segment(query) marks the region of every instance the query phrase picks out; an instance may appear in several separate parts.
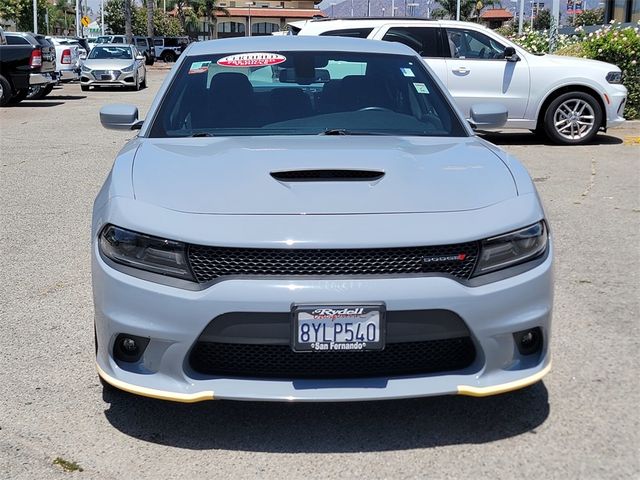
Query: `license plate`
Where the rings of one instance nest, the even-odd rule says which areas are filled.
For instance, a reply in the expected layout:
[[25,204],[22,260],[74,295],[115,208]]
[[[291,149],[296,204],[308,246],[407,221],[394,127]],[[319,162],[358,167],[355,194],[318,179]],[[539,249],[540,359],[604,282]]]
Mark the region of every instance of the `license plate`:
[[293,317],[292,348],[295,351],[317,351],[321,352],[377,350],[383,350],[385,337],[384,308],[382,304],[375,305],[336,305],[332,306],[304,305],[293,306]]
[[101,75],[101,80],[111,80],[111,75]]

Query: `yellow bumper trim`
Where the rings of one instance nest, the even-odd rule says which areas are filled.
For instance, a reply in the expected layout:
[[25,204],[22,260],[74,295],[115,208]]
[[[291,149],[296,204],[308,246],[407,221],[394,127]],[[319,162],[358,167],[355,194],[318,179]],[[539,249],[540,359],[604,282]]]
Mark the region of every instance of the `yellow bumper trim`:
[[459,395],[464,395],[478,397],[484,397],[508,392],[526,387],[535,383],[542,379],[551,369],[551,361],[547,366],[535,374],[525,378],[504,384],[486,387],[479,387],[464,385],[460,385],[457,387]]
[[171,392],[133,385],[115,378],[106,373],[98,364],[96,364],[97,370],[100,377],[115,388],[134,394],[152,398],[187,403],[192,403],[214,399],[214,391],[207,391],[189,394]]

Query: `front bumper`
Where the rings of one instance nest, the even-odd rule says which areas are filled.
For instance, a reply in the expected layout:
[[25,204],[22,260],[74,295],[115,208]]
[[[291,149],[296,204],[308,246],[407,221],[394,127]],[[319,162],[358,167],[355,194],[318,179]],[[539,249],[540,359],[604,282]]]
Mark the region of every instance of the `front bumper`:
[[605,95],[604,101],[606,118],[606,128],[613,128],[620,125],[625,122],[624,113],[624,109],[626,102],[628,92],[624,85],[612,84],[609,88]]
[[[450,278],[440,277],[312,280],[254,279],[225,280],[201,291],[191,291],[150,282],[115,270],[103,261],[94,242],[92,260],[96,330],[98,341],[97,363],[100,376],[115,387],[149,397],[185,402],[215,399],[293,401],[350,401],[392,399],[451,394],[482,396],[510,391],[539,381],[550,369],[549,343],[553,297],[552,250],[541,265],[513,277],[476,287],[468,287]],[[192,371],[188,359],[192,347],[201,333],[213,318],[228,312],[288,312],[293,303],[334,304],[352,302],[367,303],[382,300],[388,310],[448,309],[460,316],[469,328],[477,353],[474,364],[461,371],[399,377],[307,380],[207,377]],[[119,332],[151,338],[140,362],[132,363],[116,361],[112,355],[114,341]],[[544,343],[541,353],[530,356],[519,355],[512,333],[539,326],[543,333]]]
[[130,87],[135,85],[135,72],[118,72],[111,74],[96,74],[94,70],[90,72],[80,72],[80,82],[82,86],[111,86]]

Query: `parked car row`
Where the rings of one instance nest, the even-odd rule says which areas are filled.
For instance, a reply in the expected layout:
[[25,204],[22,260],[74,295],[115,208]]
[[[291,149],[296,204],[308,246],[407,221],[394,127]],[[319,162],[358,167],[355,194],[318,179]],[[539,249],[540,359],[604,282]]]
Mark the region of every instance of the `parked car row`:
[[[134,44],[130,45],[122,42],[90,44],[87,39],[71,37],[51,37],[25,32],[5,32],[0,30],[0,106],[18,103],[26,99],[34,100],[43,98],[51,92],[54,86],[62,82],[80,81],[82,91],[88,91],[90,87],[117,86],[138,90],[145,87],[147,77],[145,64],[155,57],[150,38],[145,44],[146,54]],[[112,36],[100,38],[106,41],[119,39]]]
[[[146,65],[153,65],[156,59],[160,59],[166,62],[175,62],[188,45],[190,41],[189,37],[158,37],[132,36],[132,42],[145,57]],[[127,39],[125,35],[105,35],[96,38],[96,44],[112,43],[115,44],[128,44]]]

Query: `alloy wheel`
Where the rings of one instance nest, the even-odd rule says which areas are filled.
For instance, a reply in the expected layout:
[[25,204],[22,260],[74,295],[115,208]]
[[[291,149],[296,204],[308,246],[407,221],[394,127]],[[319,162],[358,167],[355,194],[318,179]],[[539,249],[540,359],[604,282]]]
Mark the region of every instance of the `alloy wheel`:
[[583,99],[573,98],[565,101],[558,106],[554,113],[553,121],[556,132],[562,137],[571,140],[576,140],[584,138],[593,130],[595,123],[595,113],[591,105]]

